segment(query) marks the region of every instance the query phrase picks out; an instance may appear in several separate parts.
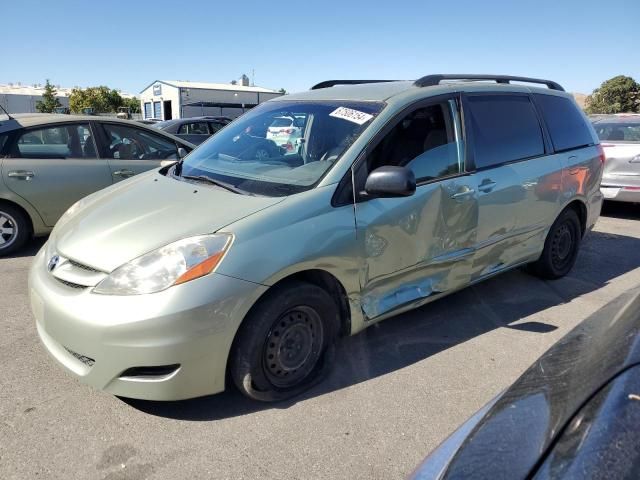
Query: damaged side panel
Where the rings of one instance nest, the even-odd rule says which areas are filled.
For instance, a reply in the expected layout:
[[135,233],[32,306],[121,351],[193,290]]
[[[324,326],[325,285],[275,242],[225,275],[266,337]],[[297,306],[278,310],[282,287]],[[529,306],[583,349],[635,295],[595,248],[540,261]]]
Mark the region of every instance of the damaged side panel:
[[469,188],[470,176],[461,176],[419,186],[412,198],[380,198],[356,204],[357,239],[363,262],[361,273],[362,309],[367,319],[374,319],[403,305],[418,302],[437,294],[458,289],[469,282],[478,220],[478,207],[475,195],[452,198],[455,193]]

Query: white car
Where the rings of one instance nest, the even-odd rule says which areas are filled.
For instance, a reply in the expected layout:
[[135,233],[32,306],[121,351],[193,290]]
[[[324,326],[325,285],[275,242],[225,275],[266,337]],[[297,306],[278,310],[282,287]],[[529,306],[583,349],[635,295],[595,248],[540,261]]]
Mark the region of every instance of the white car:
[[277,145],[286,149],[287,152],[293,152],[297,149],[300,138],[301,140],[305,121],[305,117],[294,117],[282,116],[280,117],[276,117],[267,130],[266,138],[273,141]]

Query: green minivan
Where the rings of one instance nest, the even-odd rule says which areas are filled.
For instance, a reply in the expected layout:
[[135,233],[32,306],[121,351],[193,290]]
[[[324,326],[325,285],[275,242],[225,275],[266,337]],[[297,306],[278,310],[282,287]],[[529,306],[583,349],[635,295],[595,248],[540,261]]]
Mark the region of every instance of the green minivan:
[[[482,75],[430,75],[415,81],[326,81],[303,93],[282,96],[259,105],[232,123],[179,162],[133,177],[80,200],[63,215],[34,261],[29,278],[31,305],[41,340],[54,358],[81,381],[119,396],[172,401],[222,392],[229,380],[246,395],[260,401],[278,401],[295,395],[317,382],[330,367],[336,339],[510,269],[528,264],[530,271],[549,280],[563,276],[574,266],[581,240],[598,219],[603,198],[599,189],[604,157],[592,127],[569,94],[553,81],[519,77]],[[302,133],[285,146],[269,144],[267,133],[275,118],[297,118]]]

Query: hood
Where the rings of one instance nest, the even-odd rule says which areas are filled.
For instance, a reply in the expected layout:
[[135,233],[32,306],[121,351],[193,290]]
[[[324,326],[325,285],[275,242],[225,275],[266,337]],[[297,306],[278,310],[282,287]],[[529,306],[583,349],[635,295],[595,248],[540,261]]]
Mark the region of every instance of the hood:
[[86,197],[72,214],[63,216],[56,226],[50,237],[51,248],[62,255],[89,267],[108,272],[141,255],[183,238],[214,232],[236,221],[283,201],[285,197],[258,197],[236,194],[214,186],[184,182],[153,172],[142,174]]

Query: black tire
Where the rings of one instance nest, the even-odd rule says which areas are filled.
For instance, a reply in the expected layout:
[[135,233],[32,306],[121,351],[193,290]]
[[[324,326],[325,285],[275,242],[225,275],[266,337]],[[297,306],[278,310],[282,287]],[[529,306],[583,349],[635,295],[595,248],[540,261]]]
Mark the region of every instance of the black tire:
[[27,241],[31,236],[31,226],[29,221],[23,212],[12,205],[6,204],[0,204],[0,243],[0,257],[8,255],[20,249]]
[[230,375],[237,388],[245,395],[253,399],[266,402],[280,401],[296,396],[319,382],[329,370],[332,362],[339,328],[339,313],[335,302],[325,290],[312,284],[300,282],[289,282],[275,288],[256,304],[242,324],[234,342],[230,357]]
[[529,270],[535,275],[545,279],[557,279],[566,275],[572,268],[575,263],[578,253],[582,236],[582,231],[579,219],[577,213],[570,208],[563,211],[558,217],[552,226],[547,236],[542,254],[538,260],[530,265]]

